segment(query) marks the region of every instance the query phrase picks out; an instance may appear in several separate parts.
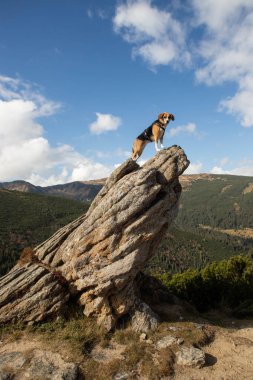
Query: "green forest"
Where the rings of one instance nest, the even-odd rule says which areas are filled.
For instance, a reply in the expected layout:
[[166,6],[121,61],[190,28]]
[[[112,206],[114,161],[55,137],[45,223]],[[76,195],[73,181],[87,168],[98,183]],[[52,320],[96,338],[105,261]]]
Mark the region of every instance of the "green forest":
[[25,247],[33,247],[45,240],[57,230],[75,219],[87,210],[88,206],[86,203],[82,203],[78,201],[37,194],[5,190],[0,190],[0,275],[4,274],[14,265]]
[[[180,200],[180,206],[177,218],[169,230],[159,249],[158,253],[151,261],[148,266],[147,271],[153,273],[161,273],[166,272],[175,273],[182,272],[190,268],[200,269],[212,261],[226,259],[234,255],[245,254],[253,257],[253,191],[249,192],[245,191],[249,185],[253,183],[253,178],[249,177],[225,175],[209,175],[201,177],[196,180],[191,180],[190,184],[184,185]],[[250,227],[252,231],[247,237],[242,237],[221,232],[223,230],[234,229],[236,231]],[[202,228],[207,225],[210,228]]]

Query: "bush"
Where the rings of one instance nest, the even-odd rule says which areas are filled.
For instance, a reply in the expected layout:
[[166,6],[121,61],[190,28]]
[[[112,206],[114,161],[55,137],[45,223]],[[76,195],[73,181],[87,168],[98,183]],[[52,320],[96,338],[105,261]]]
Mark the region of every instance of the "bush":
[[245,256],[233,256],[232,258],[218,262],[214,262],[201,270],[189,270],[181,274],[176,274],[170,278],[165,275],[159,276],[160,280],[169,288],[169,290],[179,297],[184,299],[191,303],[196,307],[198,311],[203,312],[212,308],[227,307],[237,311],[241,304],[247,304],[249,312],[253,310],[253,263],[249,257]]

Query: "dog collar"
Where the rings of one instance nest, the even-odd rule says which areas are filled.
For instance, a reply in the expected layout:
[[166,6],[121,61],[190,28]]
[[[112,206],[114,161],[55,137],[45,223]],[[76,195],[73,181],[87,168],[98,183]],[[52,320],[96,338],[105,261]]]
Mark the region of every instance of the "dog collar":
[[158,119],[157,123],[160,129],[161,128],[164,132],[165,130],[165,128],[164,127]]

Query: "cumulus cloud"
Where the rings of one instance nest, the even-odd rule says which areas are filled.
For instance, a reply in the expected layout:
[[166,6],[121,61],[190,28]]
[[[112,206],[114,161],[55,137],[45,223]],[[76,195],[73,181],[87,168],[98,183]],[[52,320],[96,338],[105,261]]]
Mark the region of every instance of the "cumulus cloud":
[[99,113],[97,112],[96,114],[97,120],[90,124],[89,128],[91,133],[99,135],[100,134],[105,133],[109,131],[114,131],[118,129],[121,124],[121,120],[119,117],[109,114],[105,114]]
[[223,168],[218,166],[214,166],[210,171],[211,174],[231,174],[228,170],[224,170]]
[[32,84],[19,78],[13,78],[5,76],[0,75],[0,99],[3,101],[7,101],[16,100],[25,101],[29,102],[33,109],[32,111],[33,117],[45,116],[49,116],[53,114],[58,111],[61,106],[59,102],[52,101],[45,98],[41,93],[39,88],[36,84]]
[[190,163],[189,167],[186,169],[185,174],[197,174],[201,173],[202,169],[203,169],[203,165],[202,163],[198,161],[199,162],[191,163]]
[[115,32],[121,35],[124,40],[133,45],[133,57],[139,56],[152,67],[159,65],[166,65],[173,62],[179,62],[185,64],[189,64],[190,60],[190,55],[185,46],[185,34],[182,26],[179,21],[175,20],[172,16],[170,12],[164,11],[159,9],[153,5],[151,0],[130,0],[117,6],[113,22]]
[[196,76],[199,81],[211,85],[221,84],[228,80],[237,83],[238,89],[234,95],[221,101],[220,106],[220,110],[224,110],[228,113],[236,116],[243,127],[249,127],[253,126],[252,96],[253,82],[253,2],[250,0],[208,0],[204,1],[198,0],[193,0],[193,7],[195,14],[195,21],[197,25],[205,26],[205,32],[201,40],[198,51],[200,55],[204,60],[205,64],[196,71]]
[[46,99],[39,91],[30,84],[19,79],[0,76],[0,182],[18,179],[23,179],[38,185],[49,185],[77,180],[93,179],[106,176],[110,173],[111,168],[99,163],[97,163],[85,157],[69,145],[63,144],[53,147],[44,136],[44,130],[38,118],[47,117],[53,114],[60,108],[60,104]]
[[124,0],[117,5],[113,21],[113,30],[127,42],[132,45],[132,57],[141,57],[154,72],[159,65],[171,65],[175,67],[189,66],[193,61],[196,67],[195,75],[198,81],[210,85],[219,85],[229,81],[238,84],[238,90],[228,98],[220,100],[219,110],[235,116],[244,128],[253,126],[252,96],[253,68],[253,0],[191,0],[185,5],[181,2],[176,3],[180,10],[185,11],[184,23],[178,19],[176,13],[173,14],[173,2],[169,11],[158,6],[151,0]]
[[251,78],[244,78],[239,81],[240,83],[239,89],[236,94],[232,97],[227,98],[220,102],[220,108],[221,110],[225,109],[228,113],[234,115],[240,121],[242,126],[247,128],[253,126],[253,88],[252,84],[253,80],[253,74]]
[[233,168],[228,170],[221,166],[223,165],[218,166],[214,166],[210,171],[210,173],[215,174],[227,174],[234,175],[249,176],[253,176],[253,160],[246,159],[242,161],[237,163],[237,165]]
[[188,123],[188,124],[180,126],[174,128],[170,128],[169,133],[171,137],[175,136],[181,133],[194,134],[196,133],[197,129],[197,127],[195,123]]

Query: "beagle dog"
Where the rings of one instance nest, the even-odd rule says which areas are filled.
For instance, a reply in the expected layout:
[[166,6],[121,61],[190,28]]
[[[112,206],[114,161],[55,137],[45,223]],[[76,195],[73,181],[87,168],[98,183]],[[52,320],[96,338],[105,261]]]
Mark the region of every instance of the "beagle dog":
[[166,128],[170,120],[174,121],[175,119],[173,114],[170,114],[166,112],[165,112],[158,115],[158,119],[154,122],[142,133],[134,140],[132,150],[132,159],[135,161],[140,157],[147,143],[155,141],[155,146],[156,152],[161,151],[158,147],[158,140],[160,140],[160,144],[162,149],[164,148],[163,143],[163,139]]

